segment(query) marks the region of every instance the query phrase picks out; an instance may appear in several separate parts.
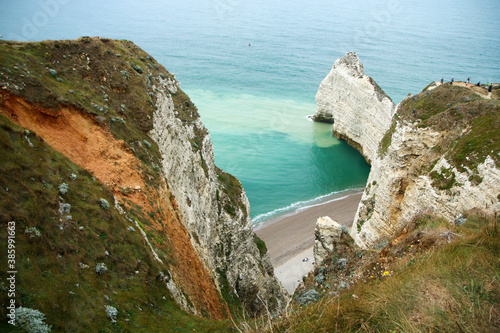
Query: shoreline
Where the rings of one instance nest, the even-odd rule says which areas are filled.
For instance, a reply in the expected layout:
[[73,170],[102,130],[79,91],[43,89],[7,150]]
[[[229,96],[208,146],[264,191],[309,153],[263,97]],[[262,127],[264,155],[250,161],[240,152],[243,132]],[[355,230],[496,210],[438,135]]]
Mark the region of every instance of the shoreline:
[[[300,209],[291,214],[281,216],[266,222],[254,229],[255,233],[266,243],[276,275],[285,287],[289,293],[293,293],[298,281],[313,268],[314,259],[312,253],[312,249],[314,245],[314,235],[316,222],[319,217],[328,216],[339,223],[349,227],[351,226],[363,192],[355,191],[347,191],[350,193],[345,192],[339,193],[336,198],[331,197],[328,201]],[[306,254],[310,256],[306,262],[301,261]]]
[[[301,213],[309,209],[331,203],[332,202],[347,199],[350,195],[363,194],[364,188],[353,188],[341,191],[335,192],[305,201],[295,203],[283,208],[264,214],[254,217],[253,221],[259,221],[253,225],[253,230],[256,231],[268,227],[268,226],[281,221],[287,218]],[[262,218],[261,215],[269,215],[269,218]]]

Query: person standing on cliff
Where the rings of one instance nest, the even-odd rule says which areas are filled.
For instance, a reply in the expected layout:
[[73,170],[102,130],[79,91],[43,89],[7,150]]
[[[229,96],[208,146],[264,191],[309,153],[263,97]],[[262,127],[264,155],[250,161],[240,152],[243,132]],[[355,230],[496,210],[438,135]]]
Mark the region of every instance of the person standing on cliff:
[[492,83],[490,83],[488,87],[488,92],[491,92],[492,90]]
[[454,79],[453,77],[450,81],[450,85],[452,85],[454,81]]
[[468,78],[466,82],[466,85],[467,87],[470,81],[470,78]]
[[441,82],[442,85],[444,81],[443,79],[443,77],[440,82]]

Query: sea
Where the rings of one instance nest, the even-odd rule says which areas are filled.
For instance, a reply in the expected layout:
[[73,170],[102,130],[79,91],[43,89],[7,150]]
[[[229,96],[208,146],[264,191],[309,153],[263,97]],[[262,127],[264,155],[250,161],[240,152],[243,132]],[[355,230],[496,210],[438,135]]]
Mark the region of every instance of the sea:
[[331,125],[312,122],[308,117],[316,112],[315,95],[322,80],[329,72],[335,60],[352,51],[357,53],[364,65],[366,74],[371,76],[397,104],[408,94],[417,94],[431,82],[439,79],[463,81],[470,77],[472,83],[500,82],[500,0],[368,0],[348,1],[326,0],[251,0],[105,0],[25,0],[13,1],[1,0],[0,19],[0,38],[27,41],[51,39],[73,39],[83,36],[97,36],[131,40],[148,52],[174,74],[197,107],[214,145],[216,164],[239,179],[243,185],[251,205],[251,215],[255,224],[260,224],[284,214],[288,214],[362,188],[365,184],[370,168],[358,152],[331,135]]

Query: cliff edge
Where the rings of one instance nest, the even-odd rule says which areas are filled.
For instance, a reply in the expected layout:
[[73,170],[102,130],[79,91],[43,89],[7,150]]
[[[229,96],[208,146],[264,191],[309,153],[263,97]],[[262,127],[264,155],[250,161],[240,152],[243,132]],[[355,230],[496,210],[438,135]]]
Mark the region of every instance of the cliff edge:
[[500,104],[497,93],[491,98],[482,87],[443,84],[431,90],[427,89],[415,96],[410,96],[401,102],[391,126],[380,143],[377,157],[373,160],[371,170],[351,232],[357,243],[364,247],[381,247],[405,227],[415,217],[425,214],[433,214],[453,223],[462,223],[462,215],[473,209],[481,209],[488,213],[497,214],[500,210],[500,170],[498,166],[500,158],[500,124],[498,114],[500,110]]
[[419,95],[406,97],[397,107],[370,77],[365,75],[363,66],[355,53],[351,52],[335,61],[333,68],[321,84],[316,97],[318,108],[315,117],[316,121],[329,121],[333,123],[333,133],[358,149],[371,164],[371,172],[350,233],[358,245],[367,248],[380,248],[418,215],[431,213],[453,222],[468,210],[479,208],[494,212],[500,211],[500,173],[498,168],[500,128],[497,115],[499,110],[498,92],[489,93],[483,88],[458,83],[440,85],[436,83],[430,85]]
[[[222,319],[241,315],[242,311],[256,316],[265,311],[278,312],[286,302],[286,293],[275,276],[265,245],[253,234],[247,197],[239,181],[215,166],[210,135],[201,122],[196,108],[173,75],[132,42],[97,38],[82,38],[75,41],[47,41],[34,43],[0,42],[0,192],[0,223],[15,226],[18,257],[16,306],[41,311],[55,330],[66,331],[119,326],[122,330],[158,329],[198,327],[208,330],[225,325],[196,319],[176,307],[200,317]],[[1,246],[6,249],[7,229],[2,228]],[[6,275],[2,270],[2,283],[7,284]],[[2,293],[2,305],[10,301]],[[2,267],[7,267],[7,258],[2,257]]]

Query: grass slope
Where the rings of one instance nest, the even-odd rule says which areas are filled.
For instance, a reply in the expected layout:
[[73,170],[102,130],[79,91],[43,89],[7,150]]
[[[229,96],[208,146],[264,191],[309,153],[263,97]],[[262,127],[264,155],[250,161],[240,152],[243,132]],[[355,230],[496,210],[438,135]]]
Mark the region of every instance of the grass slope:
[[[16,221],[16,305],[37,309],[46,315],[48,324],[52,325],[53,331],[98,331],[102,332],[150,331],[224,331],[229,323],[204,320],[185,313],[177,307],[162,280],[162,268],[152,256],[139,231],[130,229],[131,223],[112,206],[113,198],[108,189],[93,178],[91,174],[72,163],[45,143],[38,137],[13,124],[0,114],[0,225],[0,249],[7,251],[7,222]],[[0,317],[4,320],[2,332],[11,327],[6,324],[7,286],[7,273],[3,268],[0,272],[1,302]],[[113,324],[105,312],[106,304],[118,308],[117,323]],[[108,270],[101,274],[96,273],[97,263],[104,263]],[[1,255],[0,267],[7,268],[7,256]],[[102,198],[112,205],[107,209],[101,202]],[[64,182],[67,186],[67,192],[61,191],[60,186]],[[70,205],[69,212],[61,209],[66,204]],[[35,227],[39,232],[39,236],[33,231]]]
[[[127,202],[127,217],[120,215],[113,205],[113,193],[90,173],[80,168],[50,147],[35,133],[31,133],[0,116],[0,224],[4,225],[1,230],[0,248],[7,249],[7,222],[16,221],[17,284],[16,304],[40,310],[55,331],[162,331],[214,331],[225,330],[229,325],[224,321],[210,321],[194,317],[180,310],[172,299],[164,283],[169,276],[168,269],[189,270],[188,266],[180,264],[175,260],[183,255],[162,232],[155,232],[153,222],[163,226],[156,213],[163,213],[157,204],[157,197],[148,198],[148,204],[159,212],[146,211],[134,202]],[[160,156],[157,145],[149,138],[156,101],[154,85],[161,80],[174,80],[173,76],[144,51],[131,42],[97,38],[82,38],[75,41],[49,41],[30,43],[0,41],[0,88],[3,96],[16,95],[47,113],[62,106],[71,106],[92,119],[116,138],[124,141],[127,148],[142,162],[140,166],[147,183],[143,193],[153,193],[161,187]],[[177,119],[189,125],[199,117],[196,107],[181,90],[171,91]],[[0,278],[1,296],[0,318],[5,318],[7,275],[2,268]],[[193,152],[197,154],[206,132],[205,128],[196,128],[192,146]],[[165,265],[159,264],[153,257],[135,222],[139,224]],[[113,325],[105,310],[105,304],[118,309],[117,323]],[[104,263],[108,270],[102,274],[96,274],[97,263]],[[8,259],[0,255],[2,267],[6,267]],[[4,320],[2,330],[12,328]],[[63,183],[67,185],[67,192],[59,190]]]
[[[452,226],[430,215],[419,217],[400,237],[389,244],[379,253],[360,251],[347,242],[342,245],[338,255],[329,259],[304,281],[304,289],[297,292],[295,297],[298,301],[305,291],[315,288],[320,296],[318,301],[303,305],[297,302],[278,318],[247,323],[247,331],[259,332],[419,332],[497,332],[500,328],[500,218],[487,216],[477,212],[469,212],[466,222],[460,226]],[[340,257],[348,259],[348,264],[344,269],[336,265]],[[341,280],[352,283],[349,289],[339,288]],[[324,280],[317,278],[320,274],[324,275]]]

